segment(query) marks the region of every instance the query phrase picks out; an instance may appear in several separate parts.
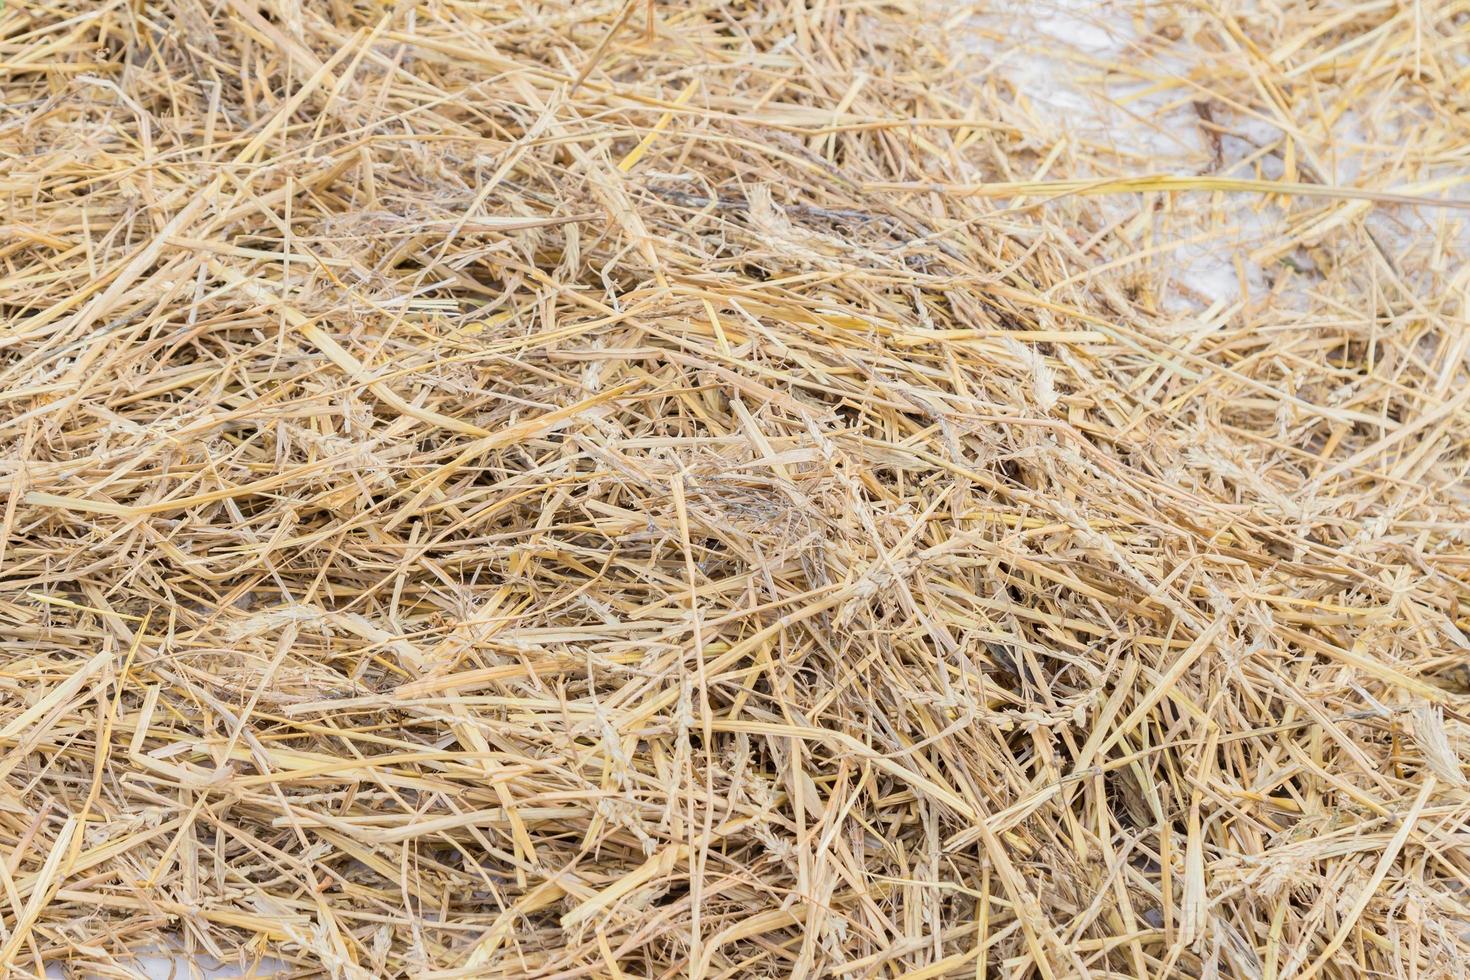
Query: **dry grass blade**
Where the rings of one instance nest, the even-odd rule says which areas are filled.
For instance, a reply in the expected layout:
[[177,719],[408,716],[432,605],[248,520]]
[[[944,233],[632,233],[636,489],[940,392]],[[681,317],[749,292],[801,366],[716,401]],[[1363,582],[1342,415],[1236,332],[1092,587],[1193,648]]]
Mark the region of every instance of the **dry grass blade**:
[[[156,952],[301,977],[1452,977],[1470,970],[1467,742],[1470,638],[1470,277],[1466,231],[1470,7],[1462,0],[1098,5],[611,0],[519,2],[9,0],[0,24],[0,974],[129,977]],[[1141,144],[1082,125],[1092,111],[1143,129]],[[1085,44],[1047,35],[1072,17]]]

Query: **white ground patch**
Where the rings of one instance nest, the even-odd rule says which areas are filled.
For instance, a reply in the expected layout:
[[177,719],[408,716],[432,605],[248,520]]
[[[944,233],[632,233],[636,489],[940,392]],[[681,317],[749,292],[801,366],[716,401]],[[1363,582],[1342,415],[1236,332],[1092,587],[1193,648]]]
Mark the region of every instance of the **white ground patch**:
[[[191,964],[186,957],[145,956],[128,965],[138,980],[227,980],[239,978],[255,978],[259,980],[274,977],[284,977],[290,973],[285,963],[272,959],[263,960],[257,969],[253,970],[230,964],[220,964],[209,962]],[[46,976],[49,980],[67,980],[67,975],[59,965],[52,965],[47,969]]]
[[[1114,172],[1095,176],[1202,175],[1282,179],[1282,158],[1262,151],[1296,128],[1298,179],[1339,186],[1379,187],[1386,175],[1392,188],[1402,148],[1414,140],[1413,126],[1431,111],[1413,112],[1404,92],[1381,90],[1366,104],[1340,111],[1327,126],[1305,113],[1305,122],[1224,108],[1195,79],[1209,77],[1210,60],[1230,57],[1189,43],[1189,38],[1214,14],[1188,5],[1101,0],[1009,0],[1000,3],[962,4],[985,37],[962,36],[961,47],[992,58],[988,68],[1011,81],[1044,138],[1083,141],[1113,150]],[[1288,215],[1274,202],[1252,195],[1189,194],[1173,201],[1173,221],[1150,229],[1164,237],[1153,270],[1160,277],[1162,301],[1179,314],[1243,303],[1290,308],[1311,281],[1303,276],[1271,295],[1276,269],[1302,269],[1290,242]],[[1462,211],[1362,204],[1367,226],[1379,248],[1396,261],[1432,243],[1447,243],[1454,257],[1470,256],[1470,221]],[[1464,183],[1468,159],[1416,174],[1420,193],[1470,198]],[[1105,78],[1103,65],[1129,65],[1144,79],[1130,80],[1114,72]],[[1246,1],[1228,5],[1239,15],[1270,12]],[[1120,215],[1139,208],[1136,198],[1108,204]],[[1170,39],[1145,35],[1163,28],[1173,32]],[[1457,58],[1470,65],[1470,44]],[[1212,142],[1207,126],[1223,128]]]

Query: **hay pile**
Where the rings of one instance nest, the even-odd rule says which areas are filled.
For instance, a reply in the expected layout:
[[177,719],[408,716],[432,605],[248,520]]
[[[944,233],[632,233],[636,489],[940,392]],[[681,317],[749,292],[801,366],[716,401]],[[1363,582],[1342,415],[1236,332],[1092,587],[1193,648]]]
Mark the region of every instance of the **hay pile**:
[[[1455,196],[1470,174],[1470,5],[1455,2],[1127,5],[1128,57],[1053,56],[1060,65],[1198,117],[1178,141],[1184,169],[1056,128],[1022,78],[1029,16],[922,3],[367,0],[11,0],[0,14],[0,304],[0,959],[14,975],[128,976],[133,956],[162,948],[314,977],[1438,977],[1467,970],[1467,662],[1470,289],[1461,206],[1413,203]],[[1217,249],[1245,292],[1212,300],[1170,272],[1179,249]]]

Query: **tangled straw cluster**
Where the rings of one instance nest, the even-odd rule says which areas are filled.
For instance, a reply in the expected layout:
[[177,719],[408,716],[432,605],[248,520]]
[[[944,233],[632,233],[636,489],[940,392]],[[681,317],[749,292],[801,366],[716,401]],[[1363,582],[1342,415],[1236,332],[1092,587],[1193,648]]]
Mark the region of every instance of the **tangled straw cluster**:
[[[1466,3],[1130,4],[1128,58],[1050,55],[1069,70],[1197,114],[1172,177],[1156,161],[1056,127],[1019,79],[1030,40],[1000,12],[915,3],[376,0],[12,0],[0,15],[0,305],[0,960],[12,974],[123,977],[145,951],[264,964],[304,977],[1440,977],[1466,971],[1467,657],[1470,280],[1455,193],[1470,171]],[[1170,274],[1182,247],[1233,254],[1241,293],[1212,299]],[[1225,243],[1247,225],[1260,233],[1253,251]]]

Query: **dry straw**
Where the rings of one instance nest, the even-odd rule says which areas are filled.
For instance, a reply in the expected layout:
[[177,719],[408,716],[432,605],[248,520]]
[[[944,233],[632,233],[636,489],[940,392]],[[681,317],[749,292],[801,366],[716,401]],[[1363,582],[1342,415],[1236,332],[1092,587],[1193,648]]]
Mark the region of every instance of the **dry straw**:
[[[1466,971],[1467,668],[1470,281],[1461,234],[1470,161],[1470,6],[1462,1],[1123,4],[1112,11],[1135,32],[1128,57],[1058,56],[1071,69],[1198,113],[1181,171],[1087,137],[1063,138],[1016,73],[1025,51],[983,11],[907,2],[335,0],[10,0],[0,13],[0,633],[0,960],[10,975],[130,976],[132,957],[161,947],[318,977],[1439,977]],[[1250,299],[1209,303],[1169,284],[1177,247],[1217,248],[1243,215],[1265,231],[1234,263]]]

